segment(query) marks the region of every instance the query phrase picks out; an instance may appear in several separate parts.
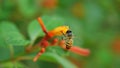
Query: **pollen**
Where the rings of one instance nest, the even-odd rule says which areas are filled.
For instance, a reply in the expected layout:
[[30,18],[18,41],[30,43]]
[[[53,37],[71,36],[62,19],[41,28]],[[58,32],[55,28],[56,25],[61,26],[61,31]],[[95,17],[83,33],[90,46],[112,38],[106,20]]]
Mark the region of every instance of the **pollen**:
[[67,33],[66,32],[68,29],[69,31],[69,26],[61,26],[57,27],[54,29],[50,31],[49,32],[55,36],[60,36]]

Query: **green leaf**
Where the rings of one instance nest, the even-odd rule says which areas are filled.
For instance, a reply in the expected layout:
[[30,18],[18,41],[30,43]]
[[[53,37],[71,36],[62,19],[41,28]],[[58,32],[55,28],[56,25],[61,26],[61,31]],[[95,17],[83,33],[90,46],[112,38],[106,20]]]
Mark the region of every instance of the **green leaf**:
[[41,55],[40,59],[45,60],[52,61],[53,63],[53,61],[58,63],[62,65],[63,67],[64,68],[76,68],[76,66],[66,59],[61,56],[60,56],[56,54],[47,52],[48,53],[43,53],[45,54]]
[[[0,56],[1,54],[0,58],[0,62],[7,59],[11,58],[10,51],[10,49],[6,47],[0,47]],[[0,42],[0,44],[1,44],[1,43]]]
[[38,24],[37,20],[32,21],[29,25],[28,29],[28,33],[30,37],[30,38],[32,41],[37,40],[35,39],[39,36],[43,36],[44,34],[41,29],[39,23]]
[[31,17],[34,16],[38,9],[36,8],[38,8],[36,3],[35,2],[37,1],[31,0],[18,0],[18,6],[20,10],[19,10],[23,15],[27,17]]
[[65,22],[65,20],[61,17],[55,15],[51,16],[44,15],[43,17],[42,15],[42,19],[45,24],[45,25],[48,30],[52,30],[57,27],[59,26],[63,26]]
[[[42,16],[42,19],[45,25],[47,30],[51,30],[59,26],[62,26],[64,22],[64,21],[61,17],[55,16],[50,16],[44,15],[46,16]],[[41,36],[45,35],[44,34],[40,26],[38,20],[37,22],[37,18],[36,20],[32,21],[29,26],[28,28],[28,32],[31,40],[33,41],[36,40],[37,37]]]
[[50,47],[46,48],[46,52],[50,52],[61,56],[65,56],[69,55],[69,51],[64,50],[64,49],[59,46],[48,46]]
[[28,67],[23,64],[19,62],[11,63],[13,62],[7,62],[9,63],[5,63],[1,65],[0,64],[0,68],[25,68]]
[[2,46],[9,45],[22,46],[26,45],[30,42],[28,40],[24,40],[26,39],[21,35],[19,31],[14,24],[13,24],[9,22],[5,21],[1,23],[0,24],[0,34],[1,32],[0,39],[0,45]]

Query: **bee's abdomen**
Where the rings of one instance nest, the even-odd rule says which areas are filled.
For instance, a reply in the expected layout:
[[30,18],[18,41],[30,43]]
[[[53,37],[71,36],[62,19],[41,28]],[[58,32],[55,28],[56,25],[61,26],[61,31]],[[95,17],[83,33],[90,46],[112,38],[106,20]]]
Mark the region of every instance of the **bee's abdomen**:
[[69,39],[66,43],[66,49],[70,49],[71,48],[73,43],[72,39]]
[[66,49],[69,49],[73,46],[68,45],[66,45]]

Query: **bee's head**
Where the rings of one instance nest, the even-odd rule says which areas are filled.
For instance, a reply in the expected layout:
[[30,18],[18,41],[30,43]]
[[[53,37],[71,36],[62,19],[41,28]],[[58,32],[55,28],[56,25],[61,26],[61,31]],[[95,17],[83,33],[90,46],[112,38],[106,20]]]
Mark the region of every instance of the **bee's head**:
[[71,30],[67,30],[66,33],[72,33],[72,31]]
[[72,31],[71,30],[67,30],[66,33],[68,36],[72,36]]

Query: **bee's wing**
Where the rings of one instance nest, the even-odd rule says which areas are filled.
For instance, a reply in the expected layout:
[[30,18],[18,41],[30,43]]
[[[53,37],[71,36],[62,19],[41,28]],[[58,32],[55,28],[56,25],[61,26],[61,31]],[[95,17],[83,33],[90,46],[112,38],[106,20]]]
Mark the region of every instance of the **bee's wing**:
[[82,37],[78,36],[74,36],[73,34],[73,40],[75,45],[83,45],[83,41]]

